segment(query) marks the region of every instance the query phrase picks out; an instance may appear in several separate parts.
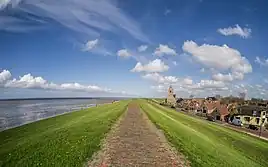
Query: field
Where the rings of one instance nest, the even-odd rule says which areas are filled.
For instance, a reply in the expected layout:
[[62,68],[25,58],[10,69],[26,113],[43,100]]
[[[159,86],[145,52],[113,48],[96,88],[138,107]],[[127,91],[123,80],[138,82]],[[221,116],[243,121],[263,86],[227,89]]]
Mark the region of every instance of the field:
[[264,167],[268,166],[268,142],[260,139],[222,127],[214,123],[192,117],[186,115],[164,107],[154,103],[150,104],[144,101],[140,103],[141,107],[151,120],[158,128],[162,129],[170,143],[179,151],[184,154],[191,163],[191,166],[197,167],[204,166],[202,167],[215,166],[228,166],[259,167],[263,166]]
[[93,155],[93,153],[100,149],[100,142],[104,137],[105,133],[109,131],[110,127],[125,110],[129,101],[122,101],[117,103],[104,105],[66,114],[59,116],[36,122],[12,129],[0,132],[0,166],[19,166],[17,167],[29,166],[83,166],[86,161]]
[[[100,150],[101,146],[101,141],[114,123],[126,110],[130,101],[121,101],[117,103],[104,105],[70,113],[40,121],[32,123],[19,127],[0,132],[0,166],[16,166],[20,167],[29,166],[84,166],[96,151]],[[268,166],[268,142],[221,126],[212,122],[192,117],[168,108],[159,105],[153,102],[146,102],[146,100],[135,100],[139,104],[142,110],[147,114],[149,118],[157,127],[163,131],[169,143],[187,158],[193,167],[222,167],[226,166],[239,167],[264,167]],[[135,134],[142,133],[144,126],[140,126],[139,130],[136,125]],[[143,140],[142,135],[136,135],[137,142]],[[133,150],[131,156],[135,154],[135,150]],[[131,124],[132,119],[126,122]],[[124,130],[126,125],[122,124]]]

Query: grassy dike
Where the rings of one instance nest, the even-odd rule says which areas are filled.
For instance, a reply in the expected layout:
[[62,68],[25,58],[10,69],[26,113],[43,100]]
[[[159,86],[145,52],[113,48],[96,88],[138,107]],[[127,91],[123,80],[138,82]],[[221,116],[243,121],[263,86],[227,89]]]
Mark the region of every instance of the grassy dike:
[[162,129],[171,144],[180,152],[184,154],[191,163],[191,166],[196,167],[224,167],[228,166],[237,167],[268,167],[268,142],[245,134],[234,131],[210,122],[192,117],[186,115],[164,107],[157,104],[151,104],[144,101],[140,101],[141,107],[151,120],[158,128]]
[[0,166],[16,166],[20,167],[29,166],[31,167],[36,166],[62,166],[66,167],[71,166],[83,166],[92,155],[100,149],[100,143],[113,124],[126,109],[129,101],[123,101],[113,104],[107,104],[79,111],[66,114],[43,120],[0,132]]

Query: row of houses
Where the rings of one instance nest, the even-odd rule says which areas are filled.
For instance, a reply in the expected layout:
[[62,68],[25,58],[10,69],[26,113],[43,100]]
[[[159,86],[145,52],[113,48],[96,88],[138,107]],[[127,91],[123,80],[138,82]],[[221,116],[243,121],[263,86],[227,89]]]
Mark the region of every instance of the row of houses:
[[166,100],[166,103],[172,106],[174,106],[188,112],[192,112],[196,114],[205,116],[209,116],[222,121],[229,121],[233,119],[238,119],[245,125],[254,125],[258,126],[265,125],[268,121],[268,101],[259,101],[245,100],[238,98],[221,98],[211,97],[203,98],[181,99],[183,98],[176,99],[173,88],[170,86],[168,90],[168,96]]

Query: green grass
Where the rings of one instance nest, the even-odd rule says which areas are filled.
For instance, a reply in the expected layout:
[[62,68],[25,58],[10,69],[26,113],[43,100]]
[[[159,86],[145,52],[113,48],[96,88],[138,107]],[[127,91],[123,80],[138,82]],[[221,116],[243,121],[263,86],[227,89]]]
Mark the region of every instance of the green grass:
[[191,163],[191,166],[198,167],[221,167],[234,166],[241,167],[268,167],[268,142],[248,135],[243,133],[236,132],[211,122],[192,117],[161,106],[154,103],[150,104],[143,101],[140,104],[143,110],[157,127],[163,130],[167,138],[174,147],[179,151],[184,154]]
[[123,101],[117,103],[104,105],[62,115],[32,123],[15,128],[0,132],[0,166],[15,166],[22,167],[27,166],[31,167],[38,166],[62,166],[66,167],[71,166],[83,166],[93,154],[100,149],[101,141],[104,137],[106,133],[110,130],[111,126],[126,109],[128,101]]

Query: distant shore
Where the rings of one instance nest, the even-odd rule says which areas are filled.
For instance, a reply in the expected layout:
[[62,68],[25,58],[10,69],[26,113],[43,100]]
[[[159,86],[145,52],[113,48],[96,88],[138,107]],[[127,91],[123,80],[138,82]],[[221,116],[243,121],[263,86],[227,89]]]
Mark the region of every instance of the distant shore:
[[68,97],[64,98],[42,98],[8,99],[0,99],[0,132],[5,130],[10,129],[24,125],[30,123],[57,116],[65,114],[72,112],[81,110],[99,105],[110,103],[121,100],[118,98],[106,98],[96,97],[98,98],[91,97],[87,97],[71,98]]
[[48,97],[49,98],[45,97],[47,98],[14,98],[4,99],[0,99],[0,101],[10,101],[25,100],[67,100],[72,99],[76,100],[77,98],[77,100],[86,99],[95,99],[110,100],[115,100],[130,99],[129,97],[50,97],[52,98]]

